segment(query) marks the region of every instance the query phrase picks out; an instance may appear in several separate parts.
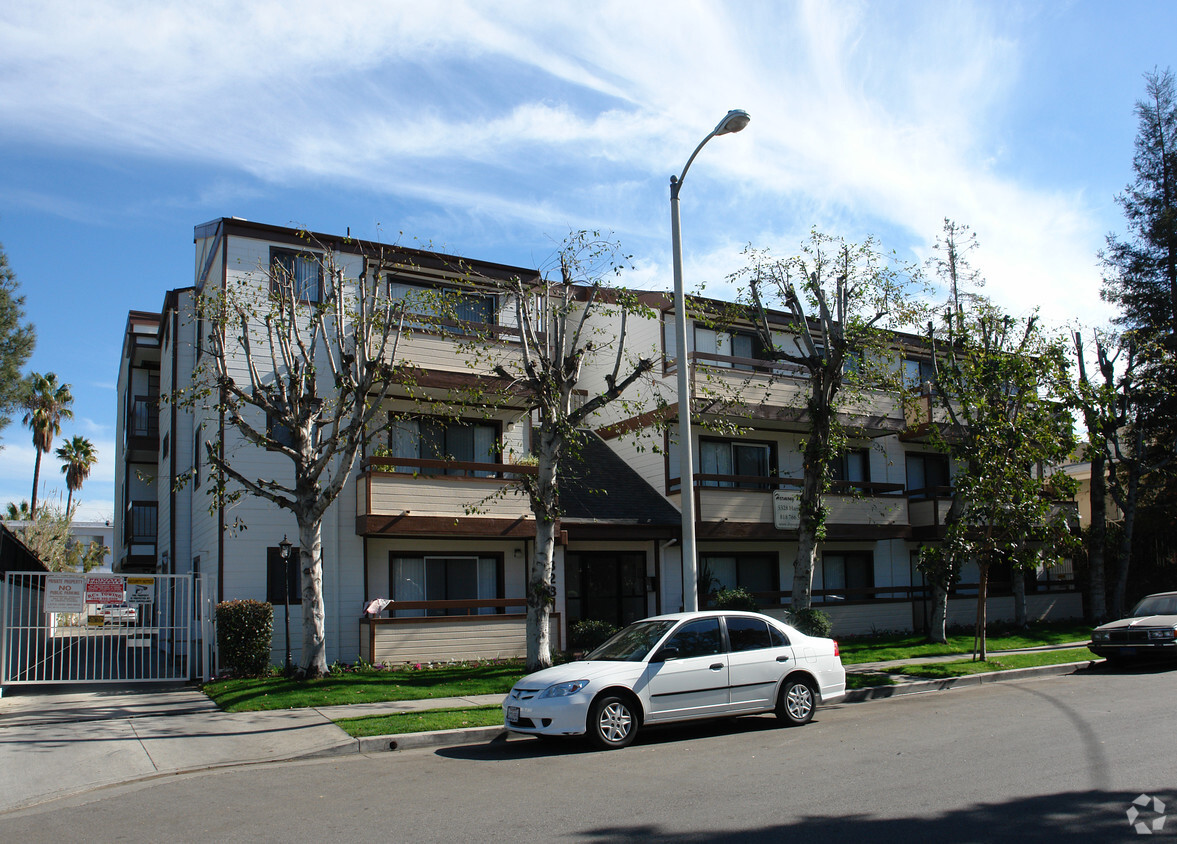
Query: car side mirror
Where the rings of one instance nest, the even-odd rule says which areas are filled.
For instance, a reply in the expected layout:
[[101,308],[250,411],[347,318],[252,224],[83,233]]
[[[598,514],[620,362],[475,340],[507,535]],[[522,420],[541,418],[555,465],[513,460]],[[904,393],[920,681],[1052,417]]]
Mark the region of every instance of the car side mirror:
[[663,647],[656,655],[654,661],[657,662],[663,662],[678,658],[679,656],[679,652],[678,648],[672,647]]

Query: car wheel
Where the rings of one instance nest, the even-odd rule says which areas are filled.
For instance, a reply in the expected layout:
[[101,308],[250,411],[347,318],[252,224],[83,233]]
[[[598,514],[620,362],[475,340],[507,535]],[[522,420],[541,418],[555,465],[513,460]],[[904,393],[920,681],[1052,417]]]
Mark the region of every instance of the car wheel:
[[593,743],[601,749],[614,749],[626,747],[633,742],[638,730],[638,719],[631,701],[623,697],[612,695],[606,695],[595,701],[590,711],[588,731]]
[[810,683],[803,679],[787,679],[782,687],[778,697],[776,712],[777,717],[789,726],[797,726],[805,724],[812,720],[816,706],[816,696]]

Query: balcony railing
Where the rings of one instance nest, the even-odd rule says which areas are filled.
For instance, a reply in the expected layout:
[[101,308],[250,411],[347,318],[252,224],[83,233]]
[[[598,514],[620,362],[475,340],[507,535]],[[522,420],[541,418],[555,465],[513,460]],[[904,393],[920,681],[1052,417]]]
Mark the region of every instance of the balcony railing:
[[158,423],[158,397],[142,396],[136,396],[131,403],[128,431],[130,437],[139,438],[158,439],[159,432]]
[[530,515],[530,504],[522,491],[502,489],[521,475],[535,475],[538,468],[529,465],[391,457],[374,457],[364,461],[362,481],[357,485],[357,516],[383,516],[402,515],[450,517],[472,515],[494,518],[518,518]]

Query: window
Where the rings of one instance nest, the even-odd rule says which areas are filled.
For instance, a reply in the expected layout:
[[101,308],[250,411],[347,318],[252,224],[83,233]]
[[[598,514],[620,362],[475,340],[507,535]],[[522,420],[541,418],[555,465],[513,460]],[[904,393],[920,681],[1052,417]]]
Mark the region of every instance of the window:
[[[452,556],[400,555],[390,552],[390,577],[393,601],[425,601],[492,599],[502,596],[502,559],[494,556]],[[418,616],[465,615],[471,612],[479,614],[493,614],[499,611],[495,607],[473,609],[395,610],[396,617]]]
[[271,249],[271,289],[278,294],[291,289],[296,301],[319,302],[322,298],[322,268],[320,258],[312,254],[287,250]]
[[[745,331],[736,331],[730,332],[718,331],[696,325],[694,329],[695,349],[698,353],[716,355],[726,359],[730,357],[759,360],[765,359],[765,348],[758,333]],[[753,365],[745,363],[735,363],[729,360],[707,361],[710,365],[747,370],[753,370]]]
[[199,488],[201,484],[201,468],[203,444],[202,441],[202,426],[197,426],[194,441],[193,468],[193,483],[195,488]]
[[278,444],[293,449],[295,446],[293,434],[291,429],[274,418],[271,414],[267,413],[266,418],[266,436]]
[[915,499],[935,496],[935,488],[946,488],[950,486],[948,455],[933,453],[907,453],[906,458],[906,484],[909,497]]
[[685,658],[707,656],[721,653],[723,650],[718,617],[711,617],[689,622],[680,627],[670,638],[665,645],[666,648],[675,648],[678,652],[678,658]]
[[774,646],[767,622],[761,619],[738,616],[725,617],[731,652],[737,652],[766,649]]
[[712,580],[709,587],[720,589],[741,587],[753,593],[766,593],[779,591],[779,566],[776,554],[755,554],[718,555],[708,554],[700,556],[700,570],[706,578],[708,571]]
[[[393,457],[442,460],[470,463],[497,463],[499,455],[499,427],[496,423],[474,422],[456,422],[426,417],[414,418],[390,418],[388,446]],[[462,475],[470,474],[465,468],[445,469],[443,474]],[[473,477],[494,477],[494,471],[473,471]],[[413,472],[418,470],[411,466],[396,466],[396,471]]]
[[[768,478],[774,465],[772,444],[700,439],[699,474],[732,475],[760,478]],[[733,481],[721,480],[705,480],[700,482],[701,487],[713,487],[753,489],[769,489],[769,483],[746,480]]]
[[903,364],[904,384],[911,389],[923,391],[926,385],[935,381],[935,371],[933,362],[929,360],[909,358],[905,358]]
[[[497,299],[493,294],[480,292],[465,292],[447,288],[432,287],[412,283],[389,277],[389,298],[404,302],[407,312],[427,317],[451,317],[460,322],[496,325]],[[406,325],[421,329],[437,329],[436,325],[428,320],[414,321],[406,319]]]
[[[280,547],[267,547],[267,601],[272,605],[301,605],[301,565],[299,555],[299,547],[290,547],[288,560],[283,560]],[[285,594],[283,594],[283,584],[285,584]]]
[[833,480],[851,484],[869,482],[870,478],[869,463],[869,448],[850,449],[833,460],[831,466]]
[[848,551],[822,554],[822,578],[823,588],[826,592],[835,591],[835,595],[827,595],[820,600],[867,600],[874,597],[873,593],[859,591],[874,587],[873,553],[864,551]]
[[170,435],[169,433],[165,433],[162,440],[161,447],[161,459],[167,459],[169,452],[169,443]]

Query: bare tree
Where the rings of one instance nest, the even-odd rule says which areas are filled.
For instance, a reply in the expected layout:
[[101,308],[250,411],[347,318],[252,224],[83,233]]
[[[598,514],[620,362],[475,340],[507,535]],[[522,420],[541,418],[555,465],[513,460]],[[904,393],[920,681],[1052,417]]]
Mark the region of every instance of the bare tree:
[[[220,415],[244,447],[216,438],[207,444],[207,458],[217,471],[212,507],[228,504],[245,495],[256,496],[292,513],[298,525],[303,617],[303,646],[297,678],[313,678],[327,673],[321,532],[324,514],[338,496],[369,433],[394,380],[397,345],[403,333],[403,303],[391,301],[382,288],[381,272],[390,257],[383,248],[364,255],[358,277],[348,278],[338,252],[304,234],[306,249],[290,260],[264,267],[255,275],[229,280],[226,289],[202,292],[197,308],[207,329],[207,347],[194,375],[196,390],[181,391],[173,399],[194,408]],[[251,475],[244,467],[254,448],[279,453],[291,461],[290,481]]]
[[[555,593],[553,584],[554,558],[561,513],[558,473],[562,459],[575,455],[585,435],[583,423],[607,405],[621,399],[627,389],[653,368],[653,356],[630,356],[626,350],[627,321],[636,314],[652,317],[652,310],[641,302],[639,296],[619,287],[606,287],[606,279],[618,277],[629,266],[618,245],[596,232],[579,231],[570,235],[557,255],[559,277],[515,277],[503,284],[514,305],[519,334],[519,345],[492,365],[515,401],[521,399],[535,416],[533,443],[536,474],[520,473],[515,483],[526,491],[536,523],[535,552],[529,566],[527,592],[527,669],[536,670],[551,665],[550,615]],[[586,362],[604,354],[612,354],[612,367],[604,374],[603,385],[581,401],[578,395]],[[472,333],[464,347],[472,359],[487,360],[493,352],[482,336]]]
[[[806,403],[807,427],[803,449],[803,483],[799,499],[800,521],[792,591],[792,609],[794,613],[811,609],[813,573],[825,535],[826,497],[831,481],[831,463],[848,448],[848,433],[839,415],[844,405],[870,391],[897,385],[897,374],[890,363],[888,328],[916,324],[919,302],[908,292],[919,271],[883,253],[872,238],[858,245],[814,231],[799,256],[776,261],[764,250],[747,249],[748,266],[730,278],[737,283],[747,282],[751,311],[765,359],[789,363],[801,368],[808,375],[809,391]],[[787,338],[771,329],[769,308],[786,311],[792,318]]]

